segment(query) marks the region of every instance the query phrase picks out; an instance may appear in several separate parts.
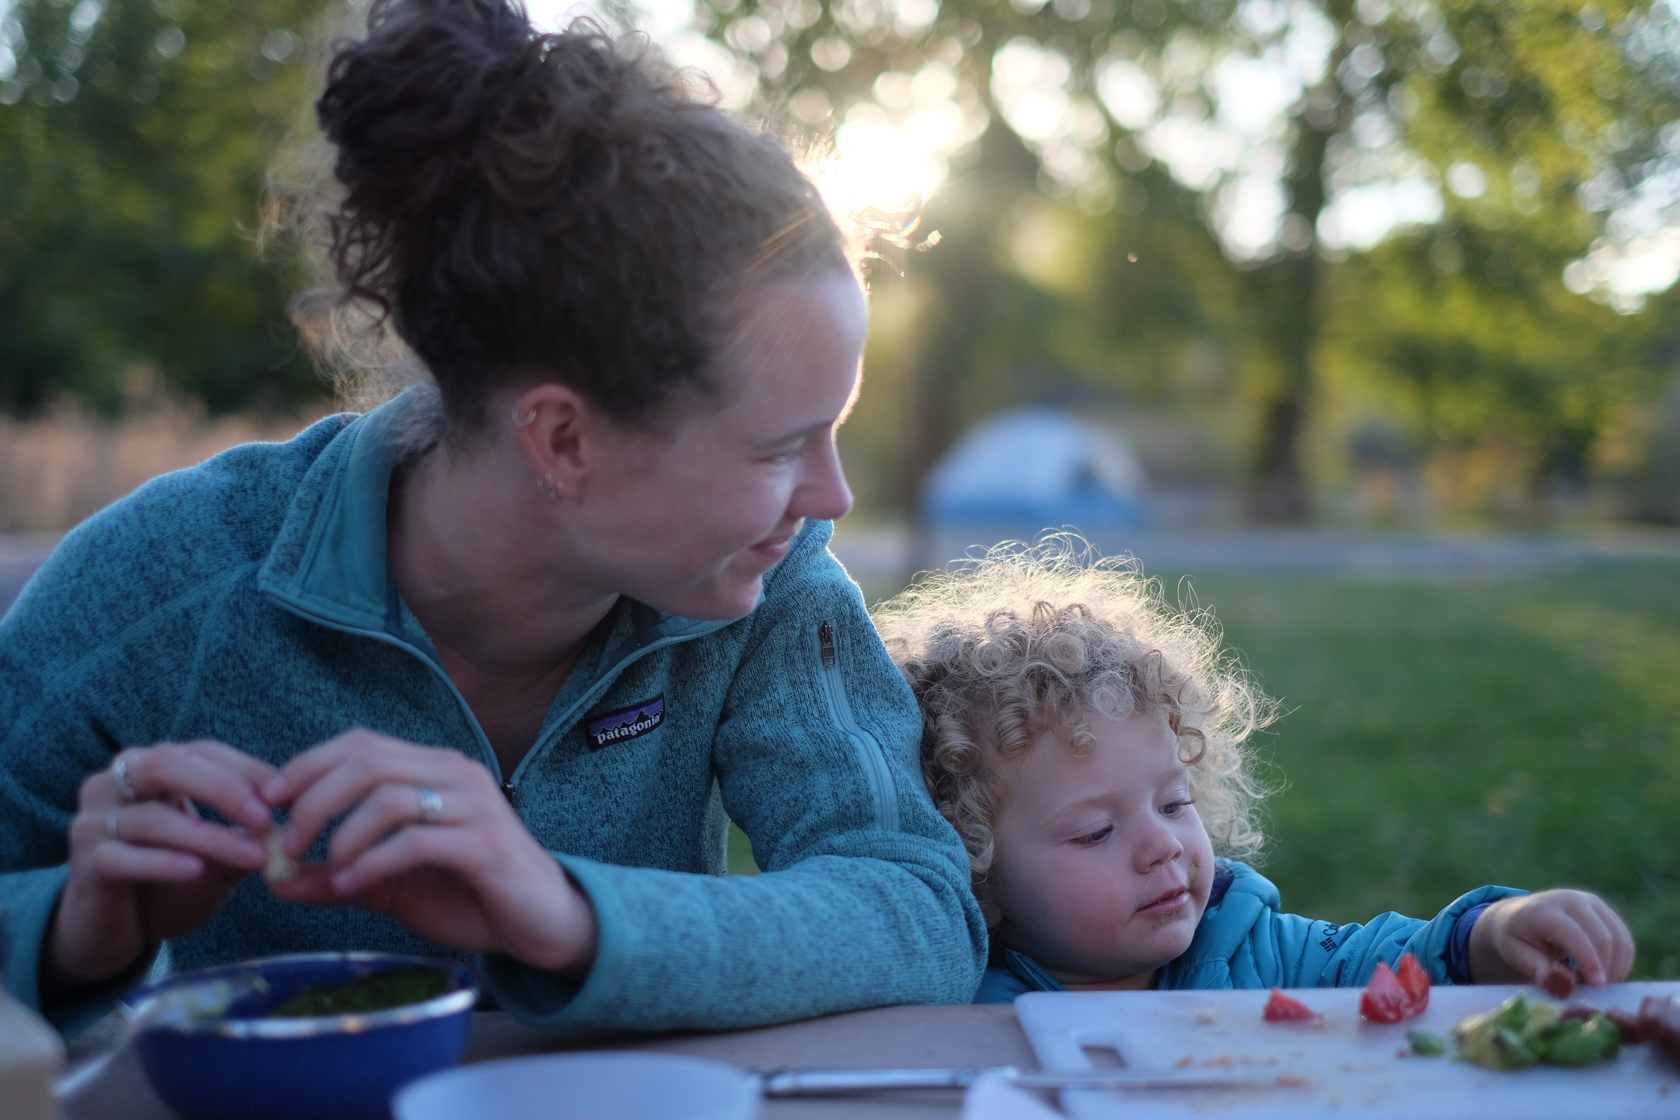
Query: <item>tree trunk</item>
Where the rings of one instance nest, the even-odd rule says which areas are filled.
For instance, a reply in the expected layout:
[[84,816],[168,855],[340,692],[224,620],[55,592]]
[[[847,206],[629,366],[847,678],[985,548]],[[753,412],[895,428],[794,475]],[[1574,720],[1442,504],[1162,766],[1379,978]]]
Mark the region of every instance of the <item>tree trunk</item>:
[[[1293,210],[1313,232],[1312,242],[1303,250],[1291,251],[1251,273],[1251,299],[1264,317],[1257,330],[1271,359],[1272,379],[1260,399],[1253,465],[1247,499],[1249,517],[1256,522],[1278,524],[1304,523],[1311,515],[1310,497],[1302,462],[1302,441],[1316,387],[1313,365],[1318,337],[1321,262],[1316,237],[1317,223],[1326,201],[1325,158],[1329,139],[1343,123],[1349,108],[1335,77],[1348,49],[1343,41],[1333,51],[1326,81],[1308,96],[1324,107],[1316,113],[1312,107],[1295,118],[1291,167],[1287,179]],[[1326,14],[1341,25],[1348,17],[1345,4],[1326,4]]]

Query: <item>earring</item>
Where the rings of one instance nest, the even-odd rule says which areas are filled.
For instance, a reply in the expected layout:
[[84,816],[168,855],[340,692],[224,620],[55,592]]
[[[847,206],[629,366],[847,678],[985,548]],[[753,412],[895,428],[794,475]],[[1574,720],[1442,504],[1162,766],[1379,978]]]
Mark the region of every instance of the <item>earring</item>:
[[522,419],[519,414],[519,407],[516,402],[511,411],[512,419],[514,424],[519,427],[526,427],[533,423],[536,418],[536,411],[534,406],[529,416]]
[[560,499],[560,494],[564,487],[563,481],[556,481],[551,474],[546,474],[541,478],[537,480],[537,487],[549,500],[558,503]]

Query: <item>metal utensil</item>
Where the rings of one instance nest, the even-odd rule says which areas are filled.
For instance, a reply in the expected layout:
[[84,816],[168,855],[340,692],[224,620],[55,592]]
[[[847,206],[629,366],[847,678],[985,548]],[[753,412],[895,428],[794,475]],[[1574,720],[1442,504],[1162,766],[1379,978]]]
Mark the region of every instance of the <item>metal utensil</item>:
[[177,987],[158,993],[130,1009],[124,1008],[125,1022],[115,1041],[103,1054],[66,1073],[55,1082],[54,1091],[60,1100],[73,1096],[96,1078],[139,1034],[148,1029],[196,1018],[213,1018],[223,1016],[234,1001],[254,991],[268,991],[268,983],[261,975],[252,972],[230,979],[221,979]]
[[1288,1075],[1265,1078],[1236,1078],[1201,1075],[1142,1074],[1125,1070],[1104,1072],[1070,1073],[1023,1071],[1011,1066],[921,1069],[836,1069],[780,1068],[755,1071],[767,1098],[829,1096],[892,1090],[968,1088],[981,1074],[995,1073],[1024,1088],[1083,1090],[1241,1090],[1307,1087],[1306,1080]]

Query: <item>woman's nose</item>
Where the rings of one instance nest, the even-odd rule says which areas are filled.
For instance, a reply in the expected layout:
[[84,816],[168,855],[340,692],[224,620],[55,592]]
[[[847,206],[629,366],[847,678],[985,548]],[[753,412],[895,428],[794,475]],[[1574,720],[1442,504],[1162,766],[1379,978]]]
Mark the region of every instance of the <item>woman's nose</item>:
[[789,512],[795,517],[822,520],[836,520],[849,511],[853,503],[853,496],[846,481],[834,442],[831,436],[821,453],[813,457],[808,474],[795,491]]

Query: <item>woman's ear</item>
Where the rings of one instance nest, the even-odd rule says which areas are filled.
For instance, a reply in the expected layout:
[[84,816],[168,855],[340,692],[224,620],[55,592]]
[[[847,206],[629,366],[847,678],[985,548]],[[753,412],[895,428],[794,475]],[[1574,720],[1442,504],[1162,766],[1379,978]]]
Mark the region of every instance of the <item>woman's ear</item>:
[[514,399],[511,418],[521,447],[544,493],[556,500],[581,491],[593,465],[601,416],[583,396],[569,386],[546,382],[533,387]]

